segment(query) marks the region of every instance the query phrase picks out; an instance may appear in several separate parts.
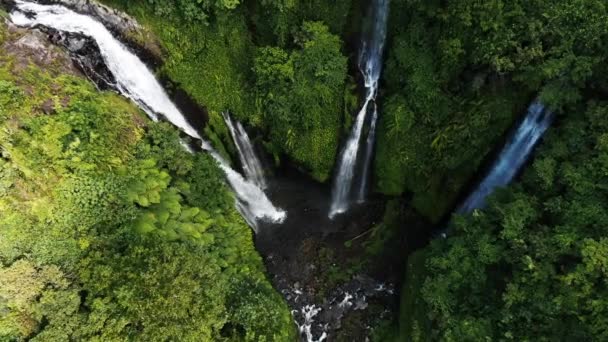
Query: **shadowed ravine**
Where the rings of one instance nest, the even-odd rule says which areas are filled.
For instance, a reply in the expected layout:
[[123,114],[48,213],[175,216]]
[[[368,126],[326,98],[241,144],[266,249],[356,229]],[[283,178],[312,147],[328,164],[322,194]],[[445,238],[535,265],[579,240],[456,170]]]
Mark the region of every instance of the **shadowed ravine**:
[[[327,218],[330,195],[327,188],[298,174],[288,173],[267,181],[250,140],[241,124],[233,121],[226,115],[226,120],[237,146],[245,178],[228,166],[227,162],[212,148],[171,101],[163,88],[143,62],[122,44],[100,23],[88,16],[76,13],[59,5],[42,5],[17,1],[17,8],[29,14],[17,11],[11,12],[11,19],[16,25],[29,27],[40,25],[57,30],[59,34],[80,34],[92,38],[113,80],[106,83],[139,105],[153,120],[166,119],[190,137],[198,141],[201,147],[214,157],[224,172],[237,197],[237,208],[252,227],[257,231],[256,242],[259,251],[264,257],[274,285],[284,296],[293,309],[293,313],[303,341],[323,341],[341,327],[341,322],[347,313],[354,310],[365,311],[368,300],[380,300],[387,306],[392,301],[393,287],[377,282],[363,274],[355,276],[349,281],[337,285],[327,293],[317,291],[326,284],[320,284],[311,262],[316,256],[310,254],[309,245],[323,246],[333,250],[345,250],[344,241],[366,231],[380,220],[379,213],[383,212],[377,203],[372,202],[364,206],[356,206],[352,212],[334,221]],[[270,197],[276,204],[276,208],[262,190],[265,186]],[[277,207],[292,211],[282,225],[286,213]],[[361,334],[370,333],[364,326]]]
[[[361,252],[358,248],[345,246],[345,242],[360,235],[381,222],[383,200],[373,199],[361,205],[357,204],[346,214],[330,220],[326,214],[330,206],[329,188],[290,170],[279,175],[269,183],[268,193],[276,204],[289,211],[289,215],[284,224],[280,225],[266,223],[262,224],[256,237],[256,247],[263,256],[274,287],[284,295],[291,308],[303,341],[332,341],[342,328],[344,320],[351,314],[357,313],[361,320],[357,322],[359,331],[341,331],[348,336],[357,336],[362,339],[370,334],[370,326],[381,319],[390,317],[391,304],[395,302],[393,278],[371,276],[364,272],[358,273],[337,284],[326,284],[326,275],[332,268],[344,272],[348,267],[348,261]],[[368,307],[372,302],[385,309],[379,313],[370,311]],[[325,251],[332,251],[333,258],[325,260]]]
[[[370,12],[373,30],[363,38],[359,66],[365,81],[365,99],[338,161],[338,167],[332,190],[285,166],[270,178],[256,154],[256,149],[242,124],[225,114],[224,119],[235,145],[243,175],[234,170],[200,134],[200,127],[195,128],[187,113],[180,112],[147,66],[100,23],[88,16],[76,13],[62,6],[53,6],[17,1],[18,11],[11,12],[11,20],[17,25],[27,27],[40,25],[64,32],[86,36],[96,43],[97,53],[101,56],[109,75],[99,75],[107,85],[133,101],[154,120],[166,120],[185,133],[184,146],[191,140],[213,156],[224,173],[237,198],[236,207],[256,233],[255,239],[256,247],[264,259],[273,284],[289,303],[303,342],[327,341],[341,331],[343,323],[350,314],[357,312],[360,325],[355,333],[357,337],[368,336],[373,322],[389,316],[391,305],[395,302],[394,287],[395,279],[390,276],[373,277],[364,271],[356,272],[338,280],[324,283],[331,271],[342,271],[350,257],[363,251],[346,245],[381,224],[386,199],[372,196],[366,202],[378,117],[377,97],[388,12],[388,0],[373,0]],[[497,188],[509,184],[529,158],[535,146],[551,123],[552,115],[539,103],[534,103],[499,155],[485,178],[456,211],[461,215],[483,207],[487,196]],[[371,302],[383,308],[380,312],[367,310]],[[370,126],[364,138],[366,122]],[[326,258],[327,250],[335,254]]]

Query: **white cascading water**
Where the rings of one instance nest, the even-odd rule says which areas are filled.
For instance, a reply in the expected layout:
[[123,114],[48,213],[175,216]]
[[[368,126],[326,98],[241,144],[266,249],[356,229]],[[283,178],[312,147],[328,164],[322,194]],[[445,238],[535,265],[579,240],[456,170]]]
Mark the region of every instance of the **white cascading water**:
[[[364,103],[356,118],[355,123],[340,155],[337,172],[335,176],[332,194],[332,200],[328,217],[332,219],[335,215],[346,212],[350,205],[350,198],[361,137],[370,102],[375,101],[378,89],[378,82],[380,77],[382,64],[382,54],[385,41],[389,7],[389,0],[372,0],[369,19],[372,20],[372,29],[367,37],[363,38],[363,43],[359,58],[359,67],[364,79],[366,91],[366,95]],[[361,187],[367,188],[367,176],[361,180]],[[373,146],[372,140],[369,147],[371,155]],[[367,135],[371,135],[375,130],[375,126]],[[368,161],[366,156],[365,164],[371,162],[371,156]],[[370,165],[364,165],[364,171]]]
[[359,186],[359,190],[357,196],[357,202],[362,203],[365,201],[367,194],[369,175],[369,171],[371,164],[375,139],[377,119],[378,119],[378,113],[377,106],[374,102],[374,108],[371,119],[370,128],[366,142],[365,153],[364,157],[363,170],[361,174],[361,181]]
[[188,135],[201,141],[203,148],[211,153],[227,176],[227,180],[236,194],[237,200],[237,207],[248,223],[256,230],[256,220],[261,219],[276,222],[282,222],[286,216],[285,212],[275,207],[260,188],[253,183],[245,180],[239,173],[230,168],[228,163],[219,156],[188,122],[169,98],[163,88],[143,62],[138,57],[132,53],[109,32],[104,25],[88,16],[79,14],[60,5],[44,5],[16,0],[16,5],[19,10],[11,13],[10,17],[12,22],[17,26],[30,27],[40,25],[66,32],[79,33],[90,37],[96,41],[106,65],[117,81],[118,90],[125,96],[137,103],[153,120],[158,120],[157,114],[161,114],[170,122]]
[[306,305],[301,309],[301,313],[303,317],[303,323],[298,326],[301,337],[305,338],[306,342],[324,342],[327,338],[327,333],[323,332],[321,336],[317,339],[314,338],[312,331],[312,327],[315,321],[315,317],[320,313],[322,309],[318,307],[314,305]]
[[222,113],[225,122],[229,130],[238,153],[245,177],[262,189],[266,189],[267,185],[264,175],[264,171],[262,165],[255,152],[252,144],[245,130],[239,121],[233,121],[228,112]]
[[456,212],[462,214],[468,213],[476,209],[483,208],[486,198],[498,187],[502,187],[509,184],[527,160],[534,147],[551,124],[553,116],[540,102],[536,101],[529,106],[526,116],[512,135],[487,174],[477,187],[457,210]]

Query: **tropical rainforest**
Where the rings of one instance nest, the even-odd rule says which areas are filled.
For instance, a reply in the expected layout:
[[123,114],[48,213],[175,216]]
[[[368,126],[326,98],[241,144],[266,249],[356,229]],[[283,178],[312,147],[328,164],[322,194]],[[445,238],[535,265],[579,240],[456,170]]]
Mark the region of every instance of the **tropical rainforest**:
[[[371,217],[351,235],[320,234],[318,240],[334,238],[301,264],[319,271],[319,293],[330,293],[331,286],[362,272],[384,277],[397,287],[386,318],[368,321],[353,314],[325,341],[608,341],[608,48],[608,3],[603,0],[391,0],[377,98],[379,116],[371,174],[371,206],[358,209]],[[257,237],[235,205],[235,195],[220,166],[210,154],[184,148],[183,135],[168,122],[150,120],[137,104],[112,89],[103,89],[84,75],[67,50],[48,41],[53,32],[18,27],[10,22],[14,1],[0,0],[0,329],[0,341],[313,341],[292,315],[295,310],[275,284],[278,275],[269,273],[268,257],[255,247],[269,237]],[[364,20],[371,0],[101,0],[104,4],[137,20],[138,30],[114,34],[147,62],[170,93],[184,93],[200,110],[200,131],[231,164],[238,165],[238,150],[221,115],[227,111],[246,127],[272,175],[295,174],[327,190],[328,198],[342,149],[364,97],[359,60],[362,33],[372,25]],[[492,192],[485,206],[463,214],[454,211],[492,164],[502,146],[534,100],[544,103],[555,119],[513,182]],[[72,5],[70,1],[39,1]]]

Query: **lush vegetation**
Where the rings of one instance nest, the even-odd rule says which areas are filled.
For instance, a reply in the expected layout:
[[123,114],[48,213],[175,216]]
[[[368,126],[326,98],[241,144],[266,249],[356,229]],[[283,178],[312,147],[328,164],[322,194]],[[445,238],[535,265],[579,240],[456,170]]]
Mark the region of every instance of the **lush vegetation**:
[[316,179],[323,181],[330,177],[333,166],[333,161],[338,149],[339,135],[343,113],[344,101],[348,96],[346,85],[346,58],[340,53],[340,41],[338,37],[329,33],[327,27],[319,22],[305,22],[298,36],[299,49],[290,53],[278,47],[269,47],[261,48],[255,61],[256,84],[260,101],[258,110],[261,114],[259,121],[269,132],[272,150],[278,152],[284,151],[307,168]]
[[584,89],[597,80],[605,64],[606,34],[605,4],[601,1],[462,1],[447,3],[432,1],[403,0],[392,2],[391,23],[392,46],[389,50],[385,75],[386,91],[376,164],[378,189],[389,194],[399,194],[408,191],[414,193],[414,206],[435,220],[446,213],[458,193],[476,171],[483,159],[497,143],[514,118],[522,113],[532,97],[539,95],[547,103],[557,108],[580,99]]
[[[537,97],[556,112],[556,121],[517,183],[494,194],[487,208],[451,219],[449,235],[408,257],[399,325],[376,330],[378,340],[421,341],[539,340],[608,341],[608,239],[608,102],[608,5],[602,0],[468,0],[452,1],[392,0],[383,77],[379,94],[380,116],[374,165],[374,190],[389,197],[383,221],[345,244],[361,244],[365,259],[343,270],[330,249],[319,250],[317,263],[332,265],[318,276],[328,289],[383,259],[401,256],[403,236],[429,235],[430,224],[448,215],[531,101]],[[131,104],[114,94],[99,91],[59,61],[44,65],[24,63],[8,42],[19,38],[0,28],[0,93],[0,340],[290,341],[296,338],[288,308],[266,279],[262,263],[253,246],[251,232],[233,208],[234,201],[214,161],[204,154],[189,154],[181,147],[176,131],[165,124],[152,124]],[[135,16],[150,33],[137,39],[157,38],[163,63],[157,71],[207,109],[206,135],[223,155],[235,152],[220,113],[227,110],[246,125],[277,164],[293,164],[320,182],[329,180],[339,147],[357,107],[354,39],[360,30],[363,2],[347,0],[153,0],[147,1],[103,0]],[[354,315],[345,327],[358,325]]]
[[[387,86],[403,84],[418,97],[435,100],[421,103],[400,92],[391,93],[386,102],[387,115],[377,161],[380,188],[389,188],[391,192],[414,191],[414,206],[425,212],[428,205],[419,201],[425,188],[416,188],[416,180],[427,172],[445,177],[458,177],[457,165],[477,162],[488,150],[488,142],[496,138],[509,122],[506,112],[502,124],[495,123],[498,111],[479,110],[491,102],[504,101],[503,108],[520,108],[533,93],[557,112],[557,122],[544,140],[533,163],[527,167],[520,182],[506,190],[497,191],[487,208],[465,217],[453,217],[448,238],[435,240],[429,247],[411,257],[402,300],[401,339],[417,341],[438,340],[471,341],[486,340],[606,340],[606,211],[606,157],[607,108],[604,102],[608,87],[604,78],[608,56],[608,9],[603,1],[463,1],[451,3],[401,1],[398,8],[409,9],[411,25],[396,35],[387,68],[409,71],[400,81],[387,74]],[[399,163],[413,171],[390,176],[391,166],[385,165],[388,155],[400,147],[398,140],[391,143],[393,126],[431,134],[415,141]],[[450,102],[448,113],[455,126],[435,121],[442,110],[434,110],[445,101]],[[451,188],[427,186],[439,196],[449,196]],[[455,163],[452,167],[437,161],[433,155]],[[476,105],[477,110],[458,110]],[[498,93],[487,89],[504,89]]]
[[344,113],[350,114],[357,101],[353,93],[353,83],[347,75],[347,61],[344,55],[342,39],[336,33],[347,32],[346,20],[350,13],[351,1],[339,1],[337,6],[323,1],[266,1],[239,5],[239,1],[167,1],[137,2],[118,0],[105,1],[134,15],[156,35],[163,48],[163,65],[159,72],[168,77],[209,110],[209,125],[205,132],[217,145],[223,143],[230,151],[232,142],[221,120],[220,112],[227,111],[258,130],[264,146],[279,164],[284,156],[320,181],[327,181],[332,171],[340,140]]
[[320,21],[329,27],[331,32],[347,39],[360,30],[360,20],[363,10],[362,1],[342,0],[337,0],[330,2],[322,0],[269,0],[255,1],[249,0],[247,4],[249,11],[249,17],[253,25],[256,39],[260,45],[276,45],[280,47],[293,46],[292,35],[297,31],[304,21]]
[[[0,56],[0,250],[0,340],[62,341],[67,340],[114,341],[123,340],[160,341],[174,340],[283,341],[293,339],[294,329],[288,308],[266,279],[261,261],[253,247],[251,231],[235,211],[233,198],[223,180],[223,175],[212,158],[205,154],[190,154],[181,147],[177,131],[167,124],[151,124],[133,104],[113,93],[99,91],[84,78],[67,73],[53,62],[42,68],[4,51]],[[3,25],[0,29],[2,40],[14,40],[20,37],[7,34]]]
[[[435,241],[428,250],[426,276],[421,292],[427,313],[412,325],[418,328],[428,326],[427,319],[433,324],[426,334],[430,339],[464,340],[604,340],[608,338],[606,326],[606,311],[608,246],[606,238],[608,181],[606,174],[608,155],[607,135],[608,129],[608,106],[604,103],[589,102],[586,106],[578,106],[580,114],[574,115],[553,132],[541,149],[538,157],[526,173],[518,186],[497,194],[488,208],[469,217],[456,217],[449,239]],[[413,330],[412,336],[425,336],[425,330]]]

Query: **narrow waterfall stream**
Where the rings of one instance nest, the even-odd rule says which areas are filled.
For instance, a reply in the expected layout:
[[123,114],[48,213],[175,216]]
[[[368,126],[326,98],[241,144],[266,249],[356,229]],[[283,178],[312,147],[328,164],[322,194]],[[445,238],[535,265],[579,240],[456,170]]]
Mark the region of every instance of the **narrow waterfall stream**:
[[455,212],[462,214],[468,213],[476,209],[484,207],[486,198],[498,187],[505,186],[511,182],[518,172],[528,159],[534,147],[551,124],[553,117],[552,113],[548,110],[540,102],[536,101],[531,104],[524,119],[519,125],[507,142],[487,174],[475,189]]
[[346,212],[350,207],[355,170],[357,163],[361,138],[370,103],[373,102],[374,112],[371,125],[366,144],[366,155],[364,159],[363,172],[359,190],[356,195],[359,202],[364,201],[367,184],[375,133],[375,123],[377,119],[376,97],[378,90],[378,86],[382,65],[382,54],[385,42],[389,8],[389,0],[372,0],[368,18],[372,24],[370,32],[363,37],[359,60],[359,68],[364,80],[364,84],[366,91],[365,101],[356,117],[355,123],[339,157],[338,167],[335,175],[332,193],[332,199],[328,217],[332,218],[339,214]]
[[233,121],[228,113],[224,112],[222,115],[233,139],[234,144],[237,150],[244,173],[247,179],[255,184],[262,189],[266,189],[267,185],[264,175],[264,171],[261,163],[255,152],[252,144],[247,133],[241,123],[237,121]]
[[371,119],[370,128],[366,142],[365,152],[364,157],[364,161],[362,166],[363,170],[361,174],[361,181],[359,185],[359,190],[357,196],[357,202],[362,203],[365,201],[367,193],[368,188],[369,172],[371,164],[375,140],[376,128],[378,116],[378,111],[377,106],[374,102],[374,108]]
[[244,179],[238,172],[234,171],[224,159],[219,156],[188,122],[169,98],[164,90],[152,73],[140,59],[119,42],[105,26],[91,17],[79,14],[60,5],[44,5],[16,0],[17,11],[13,11],[10,15],[11,20],[16,26],[31,27],[40,25],[64,32],[78,33],[86,35],[96,41],[107,67],[116,79],[116,86],[118,91],[135,102],[149,115],[152,120],[158,120],[158,114],[162,116],[189,136],[200,141],[204,149],[210,152],[225,173],[228,181],[237,196],[237,207],[248,223],[255,229],[257,219],[275,222],[282,222],[287,215],[284,211],[275,207],[262,190],[256,183]]

